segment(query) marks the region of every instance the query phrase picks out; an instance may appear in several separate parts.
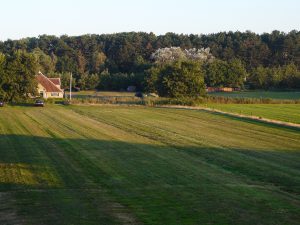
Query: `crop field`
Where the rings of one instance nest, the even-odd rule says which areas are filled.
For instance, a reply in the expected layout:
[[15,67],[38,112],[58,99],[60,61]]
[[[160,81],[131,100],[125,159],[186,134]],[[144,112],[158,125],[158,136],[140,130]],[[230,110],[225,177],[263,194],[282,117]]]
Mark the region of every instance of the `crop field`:
[[219,96],[235,98],[263,98],[276,99],[280,99],[295,100],[300,99],[300,92],[298,91],[293,92],[283,91],[245,91],[241,92],[221,92],[211,93],[208,95],[215,96]]
[[228,224],[282,224],[297,225],[300,220],[300,131],[298,130],[199,111],[128,106],[70,106],[48,105],[43,108],[8,106],[0,109],[0,224],[85,224],[159,224],[163,225]]
[[300,124],[300,104],[205,104],[205,106],[210,108],[232,113],[247,115],[252,116],[256,116],[265,118],[270,119],[283,121],[287,122],[298,123]]

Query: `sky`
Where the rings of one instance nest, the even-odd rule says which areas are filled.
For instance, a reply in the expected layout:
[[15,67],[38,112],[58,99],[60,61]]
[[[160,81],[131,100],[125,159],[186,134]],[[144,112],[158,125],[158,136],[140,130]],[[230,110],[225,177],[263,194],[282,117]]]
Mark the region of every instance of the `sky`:
[[60,36],[65,34],[70,36],[86,34],[98,34],[137,31],[152,32],[158,35],[170,32],[189,34],[201,34],[216,33],[222,31],[244,31],[249,30],[257,33],[270,32],[273,30],[279,30],[284,32],[288,32],[292,30],[300,30],[300,0],[0,0],[1,4],[0,19],[0,40],[17,39],[28,37],[37,37],[43,34]]

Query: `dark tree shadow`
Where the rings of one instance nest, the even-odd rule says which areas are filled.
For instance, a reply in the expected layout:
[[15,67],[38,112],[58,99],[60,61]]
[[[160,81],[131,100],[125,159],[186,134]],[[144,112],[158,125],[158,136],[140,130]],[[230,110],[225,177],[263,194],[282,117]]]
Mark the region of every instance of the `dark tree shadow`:
[[26,220],[31,224],[116,224],[126,221],[132,224],[142,222],[152,224],[270,224],[275,222],[294,224],[300,220],[299,208],[300,178],[300,151],[271,149],[267,150],[211,148],[195,146],[165,146],[92,139],[67,139],[14,135],[0,135],[0,193],[6,200],[0,195],[0,209],[7,207],[16,210],[14,215]]

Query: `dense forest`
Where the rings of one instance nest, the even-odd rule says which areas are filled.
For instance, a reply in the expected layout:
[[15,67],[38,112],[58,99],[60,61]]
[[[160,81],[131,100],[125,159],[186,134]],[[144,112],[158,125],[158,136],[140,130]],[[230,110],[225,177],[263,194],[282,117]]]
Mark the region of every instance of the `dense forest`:
[[[291,89],[300,88],[300,32],[295,30],[288,33],[277,31],[260,35],[249,31],[245,32],[226,32],[204,35],[189,35],[170,33],[158,36],[152,33],[137,32],[96,35],[87,35],[71,37],[66,35],[59,37],[46,35],[18,40],[8,40],[0,43],[0,53],[6,56],[14,55],[16,51],[22,51],[34,55],[37,61],[37,69],[49,76],[61,76],[66,87],[68,75],[71,71],[76,79],[75,85],[83,89],[91,89],[95,88],[117,90],[124,89],[131,84],[142,90],[147,89],[147,80],[154,62],[152,55],[161,48],[179,47],[183,50],[188,49],[208,49],[215,60],[205,62],[201,64],[204,79],[207,86],[235,86],[268,89],[272,88]],[[237,71],[244,75],[235,79],[239,81],[230,81],[236,72],[229,70],[238,64]]]

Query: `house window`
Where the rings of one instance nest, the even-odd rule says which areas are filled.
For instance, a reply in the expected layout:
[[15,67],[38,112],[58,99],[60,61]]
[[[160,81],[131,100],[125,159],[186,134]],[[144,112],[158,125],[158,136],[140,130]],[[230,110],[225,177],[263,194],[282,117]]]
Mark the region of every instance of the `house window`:
[[44,92],[42,91],[40,91],[40,97],[43,97],[44,96]]
[[54,97],[60,96],[59,95],[59,93],[55,92],[51,92],[51,96]]

